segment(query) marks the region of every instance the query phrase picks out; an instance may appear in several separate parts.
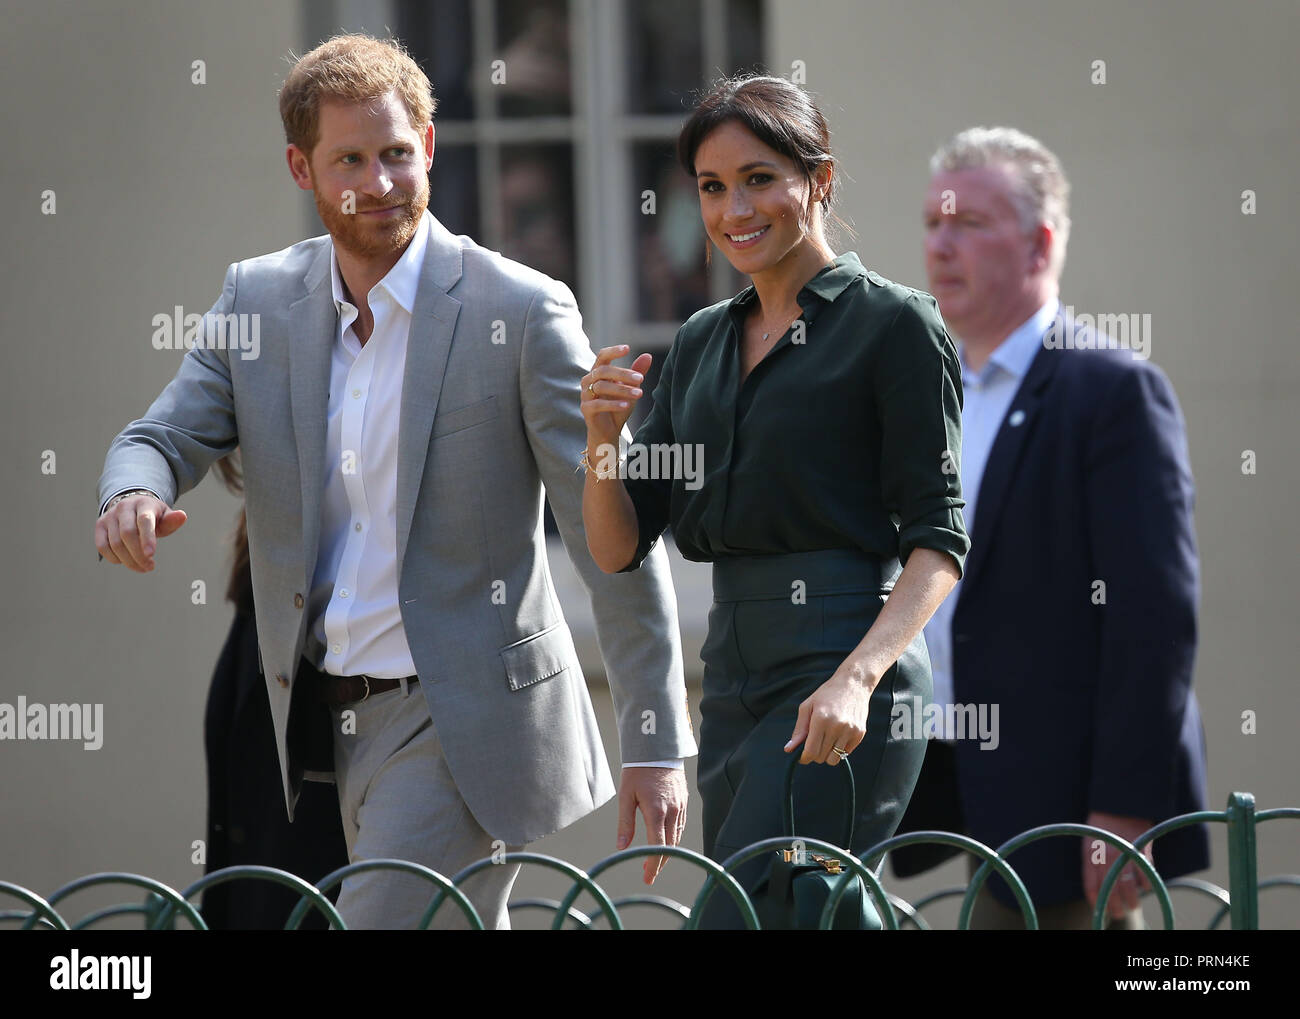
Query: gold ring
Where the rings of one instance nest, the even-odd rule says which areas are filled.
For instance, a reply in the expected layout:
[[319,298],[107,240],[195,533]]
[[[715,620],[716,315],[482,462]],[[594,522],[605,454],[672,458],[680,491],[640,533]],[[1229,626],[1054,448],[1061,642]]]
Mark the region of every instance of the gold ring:
[[594,387],[594,381],[589,383],[588,388],[589,395],[595,396]]
[[837,754],[840,760],[846,760],[849,755],[845,750],[836,746],[832,746],[832,751]]

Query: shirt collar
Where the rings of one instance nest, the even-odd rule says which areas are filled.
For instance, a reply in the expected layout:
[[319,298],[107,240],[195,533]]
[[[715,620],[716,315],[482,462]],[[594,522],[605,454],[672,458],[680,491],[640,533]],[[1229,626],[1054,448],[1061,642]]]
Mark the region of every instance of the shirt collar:
[[[828,302],[832,302],[842,294],[847,287],[866,272],[856,252],[846,252],[824,267],[801,288],[800,294],[806,291]],[[751,283],[731,300],[732,307],[738,307],[746,305],[756,298],[756,291]]]
[[[397,262],[376,286],[383,287],[398,305],[412,315],[430,232],[430,214],[426,209],[414,236]],[[333,296],[337,308],[341,311],[344,305],[353,306],[347,297],[343,287],[335,250],[331,240],[331,269]]]
[[[980,375],[986,377],[994,369],[1002,371],[1018,381],[1026,374],[1042,344],[1042,338],[1058,312],[1059,302],[1053,297],[1043,305],[1027,320],[1016,329],[993,351]],[[969,374],[963,350],[962,357],[963,369]]]
[[803,288],[828,302],[832,302],[855,280],[866,272],[856,252],[849,251],[839,256],[829,265],[822,268]]

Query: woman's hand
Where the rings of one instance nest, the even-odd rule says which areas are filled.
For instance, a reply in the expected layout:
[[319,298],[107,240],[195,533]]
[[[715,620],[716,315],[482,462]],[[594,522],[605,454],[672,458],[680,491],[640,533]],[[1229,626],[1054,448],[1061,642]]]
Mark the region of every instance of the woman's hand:
[[850,754],[865,736],[870,697],[879,681],[898,660],[954,586],[960,574],[955,559],[949,553],[927,548],[914,548],[883,607],[860,643],[830,678],[800,705],[795,731],[784,749],[788,752],[805,742],[801,763],[823,762],[835,765],[840,758],[834,746]]
[[581,407],[587,426],[589,441],[588,452],[594,459],[595,453],[592,444],[610,443],[616,445],[623,427],[631,415],[634,404],[642,395],[641,383],[652,362],[652,355],[644,353],[636,359],[630,368],[617,367],[611,362],[631,352],[627,345],[617,345],[601,348],[591,371],[581,379]]
[[847,756],[860,744],[865,736],[871,695],[874,685],[854,658],[849,658],[837,669],[836,673],[800,704],[794,733],[784,749],[788,753],[803,742],[804,750],[800,760],[804,764],[818,762],[834,765],[839,763],[842,756],[834,751],[836,747]]

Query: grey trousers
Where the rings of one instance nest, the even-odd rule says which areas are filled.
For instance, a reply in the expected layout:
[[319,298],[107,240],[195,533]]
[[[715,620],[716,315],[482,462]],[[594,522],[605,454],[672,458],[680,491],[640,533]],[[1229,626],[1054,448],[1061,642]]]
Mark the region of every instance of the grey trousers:
[[[332,710],[335,772],[349,863],[389,857],[415,862],[449,878],[474,861],[523,849],[494,841],[473,817],[452,780],[425,699],[416,683]],[[368,871],[344,879],[337,907],[349,929],[415,929],[439,889],[424,877],[392,871]],[[508,929],[507,898],[520,868],[517,862],[490,865],[461,886],[487,928]],[[429,924],[431,929],[466,929],[470,924],[461,909],[448,898]]]
[[[1025,930],[1024,918],[1019,908],[1009,908],[994,898],[985,887],[979,894],[972,910],[969,926],[971,930]],[[1093,909],[1084,897],[1067,903],[1035,907],[1040,930],[1092,930]],[[1144,915],[1140,903],[1136,909],[1125,911],[1119,919],[1107,915],[1104,930],[1145,930]],[[972,878],[982,862],[968,853],[968,873]],[[1117,900],[1117,894],[1111,898]]]

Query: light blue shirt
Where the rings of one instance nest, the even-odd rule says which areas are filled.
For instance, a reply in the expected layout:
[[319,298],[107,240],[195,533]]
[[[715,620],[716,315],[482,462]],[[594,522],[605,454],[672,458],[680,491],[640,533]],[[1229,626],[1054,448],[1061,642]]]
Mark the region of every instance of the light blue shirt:
[[[992,447],[1008,411],[1014,416],[1012,402],[1034,358],[1042,346],[1043,337],[1058,311],[1059,302],[1053,298],[1007,337],[993,352],[981,371],[976,374],[967,364],[964,348],[960,348],[963,391],[962,440],[960,467],[962,497],[965,501],[963,516],[967,533],[974,536],[978,493]],[[931,658],[935,704],[953,704],[951,623],[961,586],[960,580],[924,627],[924,634]],[[1008,426],[1018,424],[1013,417]]]

